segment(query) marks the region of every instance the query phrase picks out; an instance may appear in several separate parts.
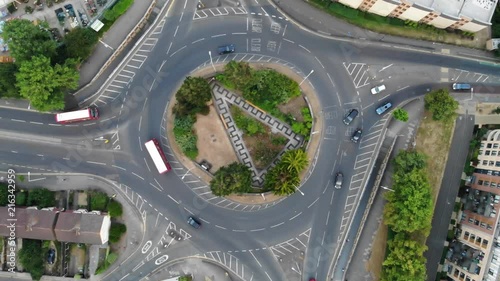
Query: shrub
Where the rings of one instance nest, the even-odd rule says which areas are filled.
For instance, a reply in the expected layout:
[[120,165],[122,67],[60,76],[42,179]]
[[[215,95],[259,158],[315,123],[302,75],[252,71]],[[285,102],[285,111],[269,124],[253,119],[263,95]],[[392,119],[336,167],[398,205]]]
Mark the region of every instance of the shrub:
[[42,249],[42,245],[40,240],[23,239],[23,246],[19,253],[19,261],[23,266],[26,271],[30,273],[33,280],[40,280],[44,273],[44,253]]
[[114,222],[111,225],[109,233],[109,240],[111,243],[115,243],[119,241],[121,237],[126,231],[126,225],[120,223]]
[[246,134],[250,135],[251,136],[260,133],[264,133],[265,129],[262,123],[258,121],[253,118],[246,115],[245,114],[241,109],[235,106],[231,106],[231,113],[235,122],[236,126],[240,129]]
[[119,217],[121,216],[123,212],[122,205],[118,202],[114,200],[111,200],[108,205],[108,212],[111,218],[112,217]]
[[6,206],[8,203],[8,196],[9,194],[8,189],[8,185],[3,183],[0,183],[0,206]]
[[206,80],[200,77],[187,77],[178,91],[177,90],[176,97],[177,101],[173,108],[173,112],[176,116],[181,117],[194,116],[198,113],[206,115],[209,111],[207,104],[212,98],[210,86]]
[[111,9],[107,10],[104,15],[104,18],[109,21],[113,22],[119,17],[127,11],[129,7],[133,4],[133,0],[118,0]]
[[214,195],[219,196],[225,196],[234,193],[245,193],[251,191],[252,174],[250,169],[246,165],[239,163],[235,162],[227,166],[222,167],[215,173],[213,178],[210,183],[210,187]]
[[90,210],[95,210],[104,211],[106,210],[106,206],[108,202],[109,198],[107,194],[102,192],[94,191],[90,192],[89,191],[90,203]]
[[55,196],[54,192],[47,190],[49,189],[41,188],[37,188],[39,189],[34,189],[29,191],[28,194],[27,205],[30,206],[37,206],[41,208],[51,207],[55,206]]
[[16,195],[16,205],[21,206],[26,206],[27,200],[27,192],[17,192]]
[[174,119],[174,129],[173,129],[175,140],[184,154],[191,159],[195,159],[198,155],[197,142],[197,137],[193,130],[193,126],[196,121],[195,117],[189,116],[175,116]]

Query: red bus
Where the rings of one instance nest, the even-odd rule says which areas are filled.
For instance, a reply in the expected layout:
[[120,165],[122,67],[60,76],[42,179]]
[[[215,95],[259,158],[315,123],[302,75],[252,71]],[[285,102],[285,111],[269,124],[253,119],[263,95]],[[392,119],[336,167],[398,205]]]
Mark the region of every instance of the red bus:
[[83,121],[90,120],[95,120],[99,118],[99,113],[97,109],[97,108],[90,107],[85,109],[75,111],[56,114],[56,122],[59,123],[63,123],[61,124],[67,123]]
[[157,140],[153,138],[153,139],[145,143],[145,146],[151,157],[159,173],[162,174],[167,172],[171,170],[171,167],[166,158]]

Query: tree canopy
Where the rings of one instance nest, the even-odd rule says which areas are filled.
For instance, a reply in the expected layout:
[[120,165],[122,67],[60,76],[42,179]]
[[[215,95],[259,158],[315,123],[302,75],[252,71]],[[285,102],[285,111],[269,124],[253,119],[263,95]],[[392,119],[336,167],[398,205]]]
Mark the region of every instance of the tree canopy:
[[269,169],[265,177],[264,183],[264,187],[269,190],[273,190],[274,194],[279,195],[286,195],[293,194],[297,189],[300,183],[300,179],[298,174],[295,169],[287,170],[288,165],[280,164],[283,162],[279,162],[274,168]]
[[401,108],[398,108],[393,111],[393,115],[395,119],[403,122],[407,122],[409,120],[409,116],[407,111]]
[[437,121],[442,120],[446,121],[451,119],[455,117],[455,112],[458,108],[458,102],[449,94],[448,90],[444,89],[440,89],[427,94],[424,99],[425,101],[425,108],[431,112],[433,120]]
[[302,149],[296,149],[294,150],[289,150],[284,153],[281,159],[281,161],[285,167],[287,171],[294,171],[298,174],[305,168],[308,166],[309,162],[308,157],[304,150]]
[[56,201],[55,200],[55,193],[45,188],[35,188],[37,189],[30,190],[28,194],[28,205],[31,206],[37,206],[41,208],[51,207],[55,206]]
[[231,83],[225,83],[226,86],[229,86],[229,88],[240,90],[244,90],[250,81],[252,80],[253,72],[248,62],[237,62],[233,60],[225,65],[224,70],[224,78]]
[[33,280],[40,280],[44,273],[44,259],[41,242],[40,240],[23,239],[23,245],[19,253],[19,262],[23,265],[24,269],[30,273]]
[[184,81],[183,85],[179,89],[176,94],[176,98],[177,102],[174,107],[173,111],[176,116],[183,117],[190,115],[194,115],[197,113],[208,114],[209,110],[207,102],[211,100],[211,91],[210,87],[208,83],[204,78],[198,77],[192,77],[188,76]]
[[19,90],[14,82],[16,78],[16,74],[18,70],[17,64],[11,63],[0,63],[0,97],[9,98],[16,98],[20,97]]
[[75,60],[69,60],[63,65],[56,64],[55,66],[52,66],[49,58],[42,56],[34,56],[32,60],[23,62],[16,76],[17,80],[17,86],[20,90],[21,96],[29,100],[32,106],[38,110],[43,111],[59,110],[64,109],[64,99],[65,95],[64,91],[76,89],[78,86],[79,75],[74,66]]
[[24,19],[15,19],[7,21],[3,29],[3,37],[5,41],[8,44],[11,56],[15,59],[17,64],[22,64],[23,62],[30,61],[35,56],[40,56],[42,55],[51,58],[56,55],[56,42],[52,39],[47,22],[41,22],[35,25],[31,21]]
[[427,279],[426,268],[426,260],[423,254],[427,249],[425,245],[413,240],[412,240],[403,233],[398,233],[392,240],[388,242],[388,255],[383,263],[383,270],[382,281],[419,281]]
[[251,170],[246,165],[239,163],[235,162],[227,166],[221,167],[216,173],[215,171],[214,177],[210,183],[211,189],[214,195],[219,196],[225,196],[234,193],[245,193],[251,191],[252,175]]
[[97,32],[89,28],[85,28],[77,27],[72,30],[64,36],[63,41],[66,46],[66,50],[68,58],[72,58],[80,60],[84,60],[88,58],[92,52],[95,45],[98,41],[99,38]]
[[399,152],[397,156],[394,160],[394,164],[396,165],[396,170],[395,168],[396,173],[406,173],[411,171],[415,169],[421,169],[425,168],[426,164],[426,155],[415,151],[404,151],[404,150]]

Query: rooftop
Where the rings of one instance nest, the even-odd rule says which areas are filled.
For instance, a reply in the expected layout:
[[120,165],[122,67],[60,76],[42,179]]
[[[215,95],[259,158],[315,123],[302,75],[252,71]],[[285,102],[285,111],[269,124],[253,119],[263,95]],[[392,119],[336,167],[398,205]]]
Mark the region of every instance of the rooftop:
[[490,23],[498,0],[414,0],[410,2],[426,7],[431,8],[437,12],[453,18],[460,18],[461,16],[473,19],[480,22],[488,24]]

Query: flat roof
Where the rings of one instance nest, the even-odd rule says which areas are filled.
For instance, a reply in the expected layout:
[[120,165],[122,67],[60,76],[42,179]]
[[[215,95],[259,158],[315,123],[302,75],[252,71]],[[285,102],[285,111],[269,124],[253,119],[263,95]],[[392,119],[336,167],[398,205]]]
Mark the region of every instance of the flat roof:
[[87,109],[83,109],[81,110],[57,114],[56,119],[58,121],[64,121],[73,120],[77,119],[88,118],[90,114],[89,111],[88,107]]
[[497,4],[498,0],[411,0],[409,1],[422,6],[427,7],[439,13],[443,14],[449,18],[458,18],[462,16],[473,19],[486,24],[490,23]]

